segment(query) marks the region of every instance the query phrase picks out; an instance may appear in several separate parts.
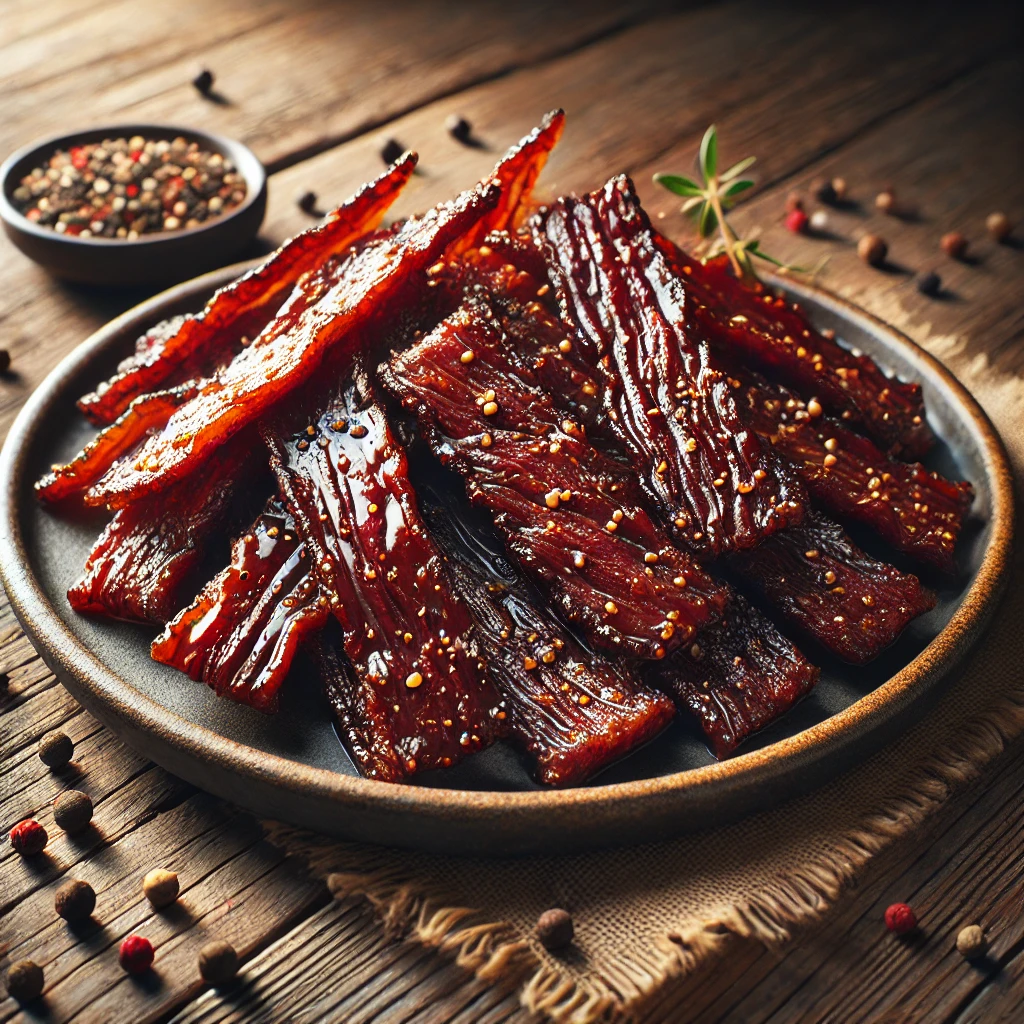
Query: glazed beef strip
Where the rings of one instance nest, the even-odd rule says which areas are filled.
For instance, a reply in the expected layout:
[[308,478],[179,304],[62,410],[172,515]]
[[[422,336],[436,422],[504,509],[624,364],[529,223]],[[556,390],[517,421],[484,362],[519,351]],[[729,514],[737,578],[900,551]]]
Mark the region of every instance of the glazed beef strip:
[[679,707],[692,713],[700,723],[712,751],[719,760],[731,754],[744,741],[770,724],[810,692],[819,678],[819,669],[808,661],[801,651],[740,594],[735,594],[719,622],[707,627],[689,647],[682,648],[664,661],[650,666],[646,678],[674,698]]
[[588,370],[605,375],[611,423],[647,493],[691,551],[707,557],[750,548],[803,515],[803,489],[778,470],[778,461],[742,420],[734,395],[693,317],[685,286],[659,249],[631,182],[620,176],[590,196],[561,198],[533,222],[534,238],[546,258],[566,322],[572,329],[575,355]]
[[866,555],[839,526],[816,513],[809,514],[802,525],[783,531],[753,551],[734,555],[730,562],[744,580],[753,586],[781,615],[839,657],[852,664],[865,664],[892,644],[911,620],[934,607],[937,599],[916,577]]
[[267,493],[271,484],[266,468],[266,452],[256,432],[251,430],[237,436],[231,443],[212,455],[195,481],[171,488],[164,494],[135,503],[117,512],[100,535],[89,554],[82,578],[69,589],[67,597],[77,612],[133,621],[164,623],[173,617],[187,595],[195,591],[197,576],[212,548],[227,540],[240,515],[251,514],[252,503]]
[[826,408],[845,421],[861,425],[883,449],[906,459],[922,458],[935,440],[926,420],[921,386],[887,377],[871,358],[845,349],[832,338],[814,329],[797,305],[777,296],[761,284],[743,285],[732,274],[726,256],[710,260],[705,264],[692,259],[659,234],[655,239],[668,261],[689,283],[695,314],[710,341],[743,358],[806,395],[816,395]]
[[507,712],[478,652],[468,608],[454,595],[443,559],[420,518],[404,452],[397,443],[364,373],[360,373],[316,407],[317,413],[300,424],[283,414],[271,419],[264,428],[280,487],[311,554],[313,571],[344,634],[344,650],[355,671],[351,703],[340,726],[354,755],[367,776],[395,781],[431,768],[448,767],[507,732]]
[[[579,370],[575,341],[565,338],[561,342],[540,296],[524,302],[536,278],[518,267],[528,265],[516,244],[494,244],[495,251],[501,250],[500,258],[475,256],[467,269],[451,274],[452,286],[472,295],[494,294],[501,310],[500,325],[508,340],[506,355],[543,384],[561,409],[580,411],[589,424],[607,436],[609,421],[599,410],[608,406],[611,389],[607,381]],[[878,618],[869,615],[862,629],[871,635],[865,643],[866,661],[892,642],[910,619],[930,607],[932,598],[915,579],[865,556],[838,526],[829,523],[827,531],[842,548],[859,553],[848,569],[850,587],[869,598],[874,578],[888,578],[894,607],[906,609],[906,617],[891,615],[883,626]],[[848,617],[835,603],[840,594],[828,591],[805,603],[801,626],[827,648],[834,649],[837,631],[836,616]],[[889,481],[896,504],[917,515],[936,516],[932,507],[913,496],[918,488],[896,491],[899,480],[914,484],[925,472],[893,461]],[[726,371],[725,380],[747,422],[758,431],[765,425],[761,415],[752,414],[750,393],[743,391],[739,380]],[[790,565],[790,580],[796,591],[816,593],[820,574],[802,559]],[[958,533],[960,516],[941,517],[942,531],[935,540],[943,546],[951,543],[942,533]],[[862,453],[874,445],[846,429],[852,452]],[[794,452],[784,446],[785,464],[778,467],[780,475],[796,474],[802,468],[789,461]],[[824,487],[806,465],[802,470],[812,490],[823,492]],[[784,604],[781,589],[773,588],[768,596],[776,607]],[[860,505],[854,518],[865,520],[869,513]],[[839,501],[831,481],[829,501]],[[728,372],[734,363],[723,359],[721,367]],[[873,525],[881,521],[882,513],[872,513]],[[875,474],[867,474],[864,483],[873,484]],[[763,437],[766,444],[778,439],[773,435]],[[933,485],[940,489],[945,482],[934,480]],[[809,541],[801,551],[814,547]],[[775,643],[789,643],[780,636]],[[923,509],[912,510],[916,501]],[[849,506],[849,494],[842,500]],[[864,465],[863,470],[878,468]]]
[[277,711],[279,691],[299,646],[322,629],[329,615],[328,603],[312,573],[307,550],[298,535],[293,520],[279,500],[274,498],[246,532],[234,542],[230,564],[209,582],[190,605],[178,613],[152,645],[152,658],[187,673],[193,679],[208,684],[216,693],[264,712]]
[[819,401],[806,402],[782,386],[770,383],[755,373],[736,371],[744,414],[753,429],[791,462],[815,501],[836,516],[867,525],[895,549],[950,574],[955,571],[954,549],[974,497],[970,483],[949,481],[917,463],[900,462],[885,455],[872,441],[848,428],[842,421],[823,414]]
[[715,618],[727,602],[727,592],[671,543],[643,509],[632,475],[620,464],[591,447],[578,424],[559,416],[549,398],[530,380],[526,370],[504,355],[509,347],[490,307],[466,305],[418,343],[379,369],[386,384],[416,417],[435,454],[465,477],[470,500],[489,509],[510,552],[527,573],[542,583],[553,601],[599,647],[647,658],[660,658]]
[[451,567],[454,588],[473,614],[481,647],[508,708],[512,740],[530,759],[536,781],[553,786],[578,785],[652,738],[666,726],[675,714],[670,700],[642,684],[632,669],[620,660],[614,664],[582,646],[505,556],[499,541],[474,512],[448,490],[417,479],[417,490],[425,519]]
[[351,257],[338,282],[313,304],[305,306],[297,315],[281,314],[227,366],[201,384],[196,397],[175,411],[161,431],[150,436],[133,458],[120,461],[88,493],[87,502],[118,507],[160,490],[194,470],[203,457],[249,423],[256,421],[285,396],[313,377],[328,351],[357,353],[367,332],[381,334],[406,305],[415,304],[424,288],[424,272],[441,256],[448,245],[471,227],[499,198],[499,188],[492,184],[474,189],[366,245]]
[[360,239],[374,231],[411,176],[418,158],[408,153],[375,180],[370,182],[316,225],[294,236],[262,263],[216,292],[199,314],[176,318],[147,332],[137,341],[135,353],[119,365],[114,376],[78,401],[79,408],[93,424],[106,425],[117,419],[139,395],[182,381],[207,375],[212,365],[225,365],[244,343],[242,339],[256,337],[271,320],[302,276],[318,268],[328,258],[340,255]]

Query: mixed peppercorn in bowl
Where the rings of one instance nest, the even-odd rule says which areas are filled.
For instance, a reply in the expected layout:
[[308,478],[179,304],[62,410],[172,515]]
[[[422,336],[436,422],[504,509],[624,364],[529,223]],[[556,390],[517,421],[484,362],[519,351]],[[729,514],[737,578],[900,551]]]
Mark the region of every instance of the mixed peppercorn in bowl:
[[266,176],[258,158],[241,143],[211,134],[167,125],[138,124],[100,128],[39,141],[13,154],[0,169],[0,216],[7,234],[18,248],[58,277],[94,284],[121,286],[180,280],[228,261],[256,236],[266,207]]

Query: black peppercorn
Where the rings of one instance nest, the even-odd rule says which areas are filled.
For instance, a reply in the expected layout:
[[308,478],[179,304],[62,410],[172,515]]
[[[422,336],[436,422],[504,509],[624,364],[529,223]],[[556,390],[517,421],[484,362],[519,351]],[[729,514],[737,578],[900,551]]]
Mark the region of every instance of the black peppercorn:
[[69,922],[84,921],[92,915],[96,904],[96,893],[90,884],[81,880],[71,880],[62,884],[55,893],[55,909],[58,915]]
[[[0,374],[6,373],[10,366],[11,358],[8,350],[4,349],[0,349]],[[6,682],[6,675],[4,678]]]
[[568,911],[558,908],[554,908],[544,912],[538,919],[536,927],[537,936],[544,947],[550,951],[562,950],[573,941],[574,933],[574,927],[572,918]]
[[6,982],[9,995],[20,1003],[27,1003],[37,998],[42,992],[44,985],[44,976],[42,968],[31,960],[23,960],[13,964],[8,970]]
[[42,737],[39,744],[38,753],[40,758],[48,767],[56,769],[62,768],[70,762],[74,752],[74,744],[67,734],[59,730],[48,733]]
[[936,272],[932,271],[920,276],[917,281],[917,287],[919,292],[927,296],[937,296],[941,290],[941,278]]
[[470,140],[472,135],[472,127],[469,121],[457,114],[451,114],[446,121],[446,128],[450,135],[461,142],[466,142]]
[[74,790],[68,790],[58,796],[54,802],[53,809],[54,820],[57,825],[69,834],[80,832],[88,826],[93,816],[93,807],[92,802],[88,795],[82,792]]
[[193,86],[202,94],[205,96],[209,94],[212,88],[214,81],[214,75],[209,69],[203,69],[192,81]]
[[312,191],[306,191],[300,195],[297,200],[297,204],[302,211],[311,214],[315,212],[318,198],[317,194]]
[[222,940],[214,940],[203,946],[199,954],[199,970],[204,980],[213,985],[225,985],[237,975],[239,960],[237,953],[231,944]]
[[398,160],[405,152],[405,148],[399,142],[392,138],[387,140],[381,148],[381,156],[385,164],[391,164]]
[[831,181],[826,181],[817,188],[817,197],[822,202],[830,205],[836,203],[839,198],[835,190]]

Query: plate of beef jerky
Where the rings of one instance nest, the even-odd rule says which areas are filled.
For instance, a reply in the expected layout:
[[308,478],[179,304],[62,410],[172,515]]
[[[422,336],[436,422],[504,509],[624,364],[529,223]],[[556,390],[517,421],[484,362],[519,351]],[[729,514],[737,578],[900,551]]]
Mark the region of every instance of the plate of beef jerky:
[[564,122],[556,111],[500,160],[490,178],[423,215],[381,226],[416,163],[408,153],[317,224],[262,261],[224,269],[166,291],[108,324],[63,361],[24,406],[0,458],[5,511],[0,524],[0,571],[19,620],[61,682],[111,729],[172,772],[264,815],[351,839],[463,853],[555,852],[654,839],[710,826],[816,786],[907,729],[981,633],[1007,580],[1013,518],[1010,467],[987,416],[947,369],[899,333],[821,289],[786,278],[740,282],[723,259],[695,260],[653,228],[628,177],[536,207],[530,193]]

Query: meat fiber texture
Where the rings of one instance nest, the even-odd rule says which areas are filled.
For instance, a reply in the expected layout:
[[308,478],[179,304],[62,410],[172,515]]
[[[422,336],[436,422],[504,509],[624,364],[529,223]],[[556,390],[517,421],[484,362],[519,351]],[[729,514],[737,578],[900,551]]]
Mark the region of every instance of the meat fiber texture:
[[277,711],[279,693],[300,644],[318,633],[328,618],[328,602],[311,572],[308,553],[283,505],[275,499],[233,546],[231,563],[209,582],[192,603],[178,613],[152,645],[152,658],[187,673],[191,678],[208,684],[216,693],[264,712]]
[[525,571],[543,584],[553,601],[601,648],[656,659],[690,638],[724,608],[728,594],[670,542],[641,506],[634,481],[627,469],[591,447],[577,423],[560,418],[549,398],[529,378],[528,371],[503,355],[507,345],[489,307],[468,305],[380,371],[387,385],[418,418],[435,452],[464,476],[471,500],[489,509],[510,551]]
[[508,707],[512,741],[527,755],[537,781],[550,786],[578,785],[658,734],[675,715],[671,702],[641,682],[631,667],[620,659],[614,663],[583,647],[504,555],[500,541],[464,500],[424,483],[417,488],[424,515],[451,567],[454,588],[472,612],[480,645]]
[[704,630],[691,645],[649,668],[648,679],[675,699],[678,705],[696,717],[716,758],[722,759],[733,753],[740,744],[787,712],[814,688],[820,674],[796,646],[740,594],[735,594],[720,621]]
[[422,522],[408,475],[408,463],[365,376],[361,375],[319,404],[305,423],[281,415],[266,425],[266,436],[283,494],[312,556],[313,571],[343,632],[345,653],[354,668],[355,684],[340,723],[350,749],[368,777],[397,781],[429,768],[448,767],[507,732],[507,712],[478,652],[469,611],[453,593],[444,560]]
[[134,503],[116,513],[90,551],[82,577],[67,591],[70,605],[80,613],[134,621],[164,623],[174,616],[187,594],[195,591],[197,576],[210,552],[226,540],[236,515],[251,503],[252,496],[268,487],[265,450],[255,432],[247,432],[219,451],[206,463],[198,481],[172,488],[165,494]]
[[809,516],[802,525],[781,533],[753,551],[734,556],[732,563],[742,577],[792,624],[840,658],[852,664],[865,664],[892,644],[910,621],[935,606],[935,596],[914,577],[864,553],[838,525],[816,514]]
[[316,270],[325,260],[338,255],[376,229],[414,171],[417,158],[408,152],[374,181],[361,188],[356,195],[326,216],[322,221],[290,239],[262,263],[217,291],[198,315],[176,318],[141,336],[133,354],[119,365],[114,376],[78,401],[79,409],[96,425],[109,424],[119,417],[137,396],[191,378],[206,376],[211,364],[222,365],[229,361],[246,340],[257,336],[270,321],[288,295],[304,275]]
[[838,517],[866,525],[897,550],[947,573],[955,572],[955,546],[973,501],[973,490],[969,483],[951,481],[917,463],[900,462],[884,454],[873,441],[849,428],[843,421],[824,414],[819,401],[806,402],[794,393],[755,374],[738,372],[745,415],[754,430],[791,462],[815,501]]
[[777,460],[742,420],[734,394],[693,317],[685,287],[660,250],[630,180],[619,176],[590,196],[561,198],[533,222],[534,237],[549,265],[564,318],[573,331],[576,356],[588,369],[603,370],[608,385],[609,418],[646,492],[690,550],[709,557],[754,547],[770,534],[802,518],[804,491],[779,470]]
[[884,450],[908,459],[922,458],[935,440],[926,419],[921,386],[888,377],[870,357],[853,353],[810,325],[797,304],[774,294],[762,284],[745,285],[732,276],[726,256],[707,261],[706,265],[694,260],[661,236],[656,239],[666,258],[688,282],[695,313],[711,341],[741,354],[755,366],[808,395],[815,395],[834,414],[862,426]]

